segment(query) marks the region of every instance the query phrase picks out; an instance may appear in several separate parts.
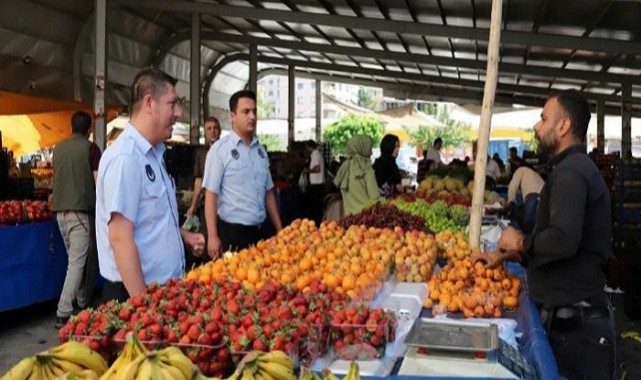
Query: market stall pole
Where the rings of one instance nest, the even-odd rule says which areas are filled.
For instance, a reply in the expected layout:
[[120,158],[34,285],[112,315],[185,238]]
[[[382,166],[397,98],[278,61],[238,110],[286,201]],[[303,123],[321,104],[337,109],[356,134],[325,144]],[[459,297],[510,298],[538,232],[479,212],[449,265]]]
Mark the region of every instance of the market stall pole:
[[502,0],[492,0],[491,20],[489,41],[488,45],[486,78],[479,131],[477,152],[474,175],[474,183],[469,233],[469,240],[471,247],[478,248],[480,244],[481,225],[483,213],[485,182],[485,176],[487,161],[488,144],[491,125],[491,120],[494,103],[497,80],[499,57],[499,52],[502,11]]

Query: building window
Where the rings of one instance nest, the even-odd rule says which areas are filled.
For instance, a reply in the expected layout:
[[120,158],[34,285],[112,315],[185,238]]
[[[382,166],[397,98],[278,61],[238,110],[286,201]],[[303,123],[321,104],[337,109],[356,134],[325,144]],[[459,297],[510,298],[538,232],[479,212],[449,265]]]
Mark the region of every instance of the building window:
[[269,85],[273,85],[273,80],[269,80]]
[[276,112],[276,108],[274,107],[273,106],[271,110],[272,112],[272,116],[274,116]]
[[269,95],[270,97],[273,96],[273,91],[269,91]]
[[314,89],[316,88],[316,82],[314,81],[312,82],[311,83],[311,88]]
[[304,89],[303,88],[303,83],[298,83],[297,85],[297,89],[300,90]]

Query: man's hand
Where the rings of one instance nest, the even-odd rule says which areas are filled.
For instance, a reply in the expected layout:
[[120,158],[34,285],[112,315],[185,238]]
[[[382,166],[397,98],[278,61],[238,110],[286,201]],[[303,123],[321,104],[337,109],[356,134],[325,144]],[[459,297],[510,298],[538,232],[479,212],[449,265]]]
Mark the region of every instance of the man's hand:
[[207,246],[208,255],[213,259],[211,260],[215,260],[220,257],[221,253],[222,245],[220,238],[218,236],[210,237],[208,240],[208,248]]
[[189,250],[193,252],[196,257],[200,257],[204,250],[205,242],[204,235],[200,233],[195,233],[184,231],[182,234],[184,242]]
[[498,249],[501,251],[524,252],[523,243],[524,237],[522,233],[512,227],[507,227],[502,233],[499,239],[498,244]]
[[471,257],[472,263],[479,261],[483,262],[486,267],[491,268],[495,268],[501,265],[507,256],[497,251],[492,252],[488,252],[479,254],[473,254]]
[[187,210],[185,215],[189,218],[193,216],[195,211],[195,209],[194,204],[187,209]]

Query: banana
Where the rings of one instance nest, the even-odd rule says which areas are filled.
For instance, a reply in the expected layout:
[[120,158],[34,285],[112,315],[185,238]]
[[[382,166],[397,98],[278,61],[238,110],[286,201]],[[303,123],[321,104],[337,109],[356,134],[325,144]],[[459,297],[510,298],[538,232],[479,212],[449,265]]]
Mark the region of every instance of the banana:
[[126,342],[121,352],[115,361],[103,375],[99,378],[102,380],[112,379],[118,371],[122,370],[126,365],[134,361],[138,356],[146,354],[148,351],[132,333],[128,333]]
[[13,367],[4,375],[0,379],[1,380],[27,380],[33,371],[37,360],[34,356],[25,358],[20,361]]
[[54,380],[57,376],[53,373],[53,369],[50,363],[42,363],[41,366],[44,378],[48,380]]
[[57,367],[61,369],[63,373],[77,373],[87,368],[85,368],[73,362],[65,360],[62,360],[54,357],[51,362],[54,367]]
[[354,370],[355,376],[355,380],[361,380],[360,372],[359,370],[359,366],[357,362],[352,362],[351,365],[353,365],[355,369]]
[[247,368],[244,368],[242,373],[241,380],[256,380],[254,374],[250,368],[246,367]]
[[144,380],[142,379],[149,380],[156,380],[152,377],[153,373],[152,362],[146,358],[142,362],[139,367],[139,368],[135,377],[136,380]]
[[59,361],[52,359],[50,363],[49,364],[50,369],[53,375],[56,377],[64,376],[68,371],[64,370],[59,364]]
[[93,371],[98,375],[102,375],[108,368],[104,359],[97,353],[85,345],[78,342],[70,341],[50,350],[49,354],[53,357],[58,359],[70,361]]
[[186,378],[182,372],[177,368],[167,363],[161,359],[157,363],[160,368],[160,370],[164,372],[166,378],[174,380],[191,380],[191,378]]
[[115,380],[134,380],[139,369],[145,358],[146,357],[141,355],[133,361],[125,366],[116,373],[114,375],[112,378]]
[[84,369],[76,373],[73,373],[70,375],[75,376],[75,380],[98,380],[98,375],[93,371],[88,369]]
[[261,370],[266,372],[270,375],[276,380],[294,380],[295,378],[293,371],[289,368],[278,363],[272,362],[258,362],[257,365]]
[[43,379],[42,369],[40,365],[36,359],[36,361],[35,365],[28,379],[31,380],[39,380]]
[[294,366],[293,360],[283,351],[270,351],[272,352],[265,353],[258,356],[257,360],[261,362],[271,362],[278,363],[284,366],[293,370]]
[[181,350],[174,346],[170,346],[158,352],[162,360],[163,360],[168,364],[179,369],[186,379],[192,379],[194,372],[194,365],[188,357],[183,354]]
[[[322,370],[323,376],[323,380],[338,380],[338,378],[329,370],[325,368],[325,369]],[[346,376],[344,379],[345,379],[348,377]]]

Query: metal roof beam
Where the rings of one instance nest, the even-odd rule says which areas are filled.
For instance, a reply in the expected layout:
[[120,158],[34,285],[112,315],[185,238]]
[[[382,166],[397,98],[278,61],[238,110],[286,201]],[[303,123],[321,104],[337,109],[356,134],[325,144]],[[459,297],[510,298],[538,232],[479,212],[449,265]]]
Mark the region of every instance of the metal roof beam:
[[[202,40],[213,40],[247,44],[254,43],[260,46],[312,51],[349,56],[356,56],[423,64],[439,66],[458,67],[480,70],[485,73],[486,62],[476,60],[444,57],[421,54],[374,50],[321,44],[254,37],[207,31],[201,31]],[[641,76],[616,74],[584,70],[551,68],[538,66],[507,63],[499,63],[499,72],[506,73],[525,74],[534,76],[564,78],[611,83],[623,83],[628,82],[635,85],[641,85]],[[189,30],[173,35],[158,51],[155,61],[155,66],[159,65],[167,54],[179,43],[190,38]]]
[[[268,20],[306,24],[324,25],[329,26],[406,34],[424,35],[471,40],[487,41],[489,37],[489,30],[484,28],[477,28],[441,25],[392,20],[386,20],[336,15],[330,15],[306,12],[298,12],[270,9],[261,9],[258,13],[254,7],[221,5],[211,3],[170,0],[138,0],[134,2],[127,0],[111,0],[110,4],[116,6],[151,8],[157,8],[172,12],[193,12],[214,14],[219,16],[236,17],[249,19]],[[545,34],[507,30],[502,32],[502,43],[541,46],[581,50],[606,52],[615,54],[623,51],[629,54],[641,54],[641,43],[637,42],[600,38],[583,38],[574,36]]]
[[[437,76],[432,76],[408,73],[393,72],[381,70],[329,64],[314,62],[283,59],[261,56],[258,60],[265,63],[270,63],[280,65],[291,65],[329,71],[339,71],[364,75],[381,77],[402,79],[411,81],[424,82],[428,84],[442,84],[442,85],[483,89],[485,85],[484,81],[467,80],[455,78],[449,78]],[[499,83],[497,86],[497,91],[521,94],[527,94],[540,95],[546,97],[552,92],[547,88],[541,87],[505,84]],[[608,95],[593,93],[583,93],[586,98],[594,100],[600,100],[611,103],[616,102],[621,102],[621,96]],[[634,98],[634,104],[641,104],[641,98]]]
[[[381,88],[385,91],[383,95],[404,99],[435,101],[468,102],[472,102],[480,105],[482,101],[483,91],[464,90],[454,89],[435,86],[421,86],[400,84],[383,81],[377,81],[370,79],[359,79],[351,77],[348,73],[344,74],[326,74],[315,72],[302,71],[298,70],[296,75],[301,78],[316,79],[326,82],[331,82]],[[513,96],[496,94],[495,105],[506,105],[510,106],[516,104],[535,107],[542,107],[546,98],[542,96]],[[259,71],[259,79],[269,75],[287,75],[288,70],[283,68],[270,68]],[[610,115],[620,115],[620,107],[614,106],[606,107],[606,113]],[[634,112],[637,117],[641,115],[641,109]],[[595,106],[591,105],[593,112],[597,112]]]

